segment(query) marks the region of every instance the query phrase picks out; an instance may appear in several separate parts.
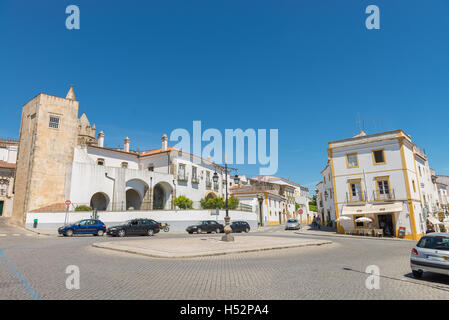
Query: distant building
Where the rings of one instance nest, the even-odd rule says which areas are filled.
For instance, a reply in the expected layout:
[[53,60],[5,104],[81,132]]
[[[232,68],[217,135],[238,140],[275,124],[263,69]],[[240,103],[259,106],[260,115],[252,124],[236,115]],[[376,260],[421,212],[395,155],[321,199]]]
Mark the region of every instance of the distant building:
[[449,176],[439,175],[437,177],[437,186],[438,192],[439,202],[441,209],[445,215],[446,217],[444,218],[449,219]]
[[18,140],[10,139],[0,139],[0,216],[9,217],[12,215],[13,210],[14,188],[14,179],[15,175],[16,163],[18,144]]
[[373,227],[383,229],[385,235],[398,237],[401,230],[405,232],[404,238],[417,240],[426,232],[426,222],[431,222],[438,225],[437,215],[439,211],[438,196],[436,185],[436,176],[429,166],[427,155],[413,143],[412,138],[401,130],[368,135],[363,131],[357,136],[347,139],[329,142],[328,155],[328,166],[322,171],[323,181],[317,186],[318,192],[317,196],[318,210],[324,217],[324,221],[330,220],[335,221],[342,216],[350,217],[350,221],[337,222],[338,232],[349,230],[368,227],[368,222],[355,222],[358,217],[367,217],[372,219]]
[[241,203],[252,206],[254,212],[259,212],[259,222],[262,226],[267,225],[273,225],[284,224],[288,219],[293,218],[301,220],[301,216],[296,212],[295,203],[298,203],[299,208],[303,210],[303,222],[310,222],[311,219],[308,205],[309,199],[309,190],[296,183],[284,178],[271,176],[258,176],[248,179],[249,185],[231,188],[231,192],[232,196],[238,198]]

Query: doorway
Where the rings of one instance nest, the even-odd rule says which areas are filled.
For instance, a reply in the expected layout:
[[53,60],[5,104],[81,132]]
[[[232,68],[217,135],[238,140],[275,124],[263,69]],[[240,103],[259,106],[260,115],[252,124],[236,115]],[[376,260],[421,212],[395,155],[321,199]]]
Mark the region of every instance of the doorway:
[[4,201],[0,201],[0,216],[2,216],[3,211]]
[[383,231],[384,236],[388,236],[393,237],[395,236],[395,231],[392,214],[383,214],[377,216],[379,229],[380,228],[384,230]]

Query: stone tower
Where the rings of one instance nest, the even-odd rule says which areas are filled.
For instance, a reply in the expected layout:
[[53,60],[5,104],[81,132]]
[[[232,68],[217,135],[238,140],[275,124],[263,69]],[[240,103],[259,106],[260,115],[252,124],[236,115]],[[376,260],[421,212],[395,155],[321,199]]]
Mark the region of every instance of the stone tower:
[[81,119],[78,119],[78,104],[72,86],[65,98],[58,97],[42,93],[35,97],[23,106],[22,112],[16,172],[14,206],[13,211],[12,222],[17,224],[24,225],[27,213],[34,210],[54,207],[64,209],[64,202],[69,193],[71,174],[71,169],[74,153],[74,149],[78,141],[79,127]]

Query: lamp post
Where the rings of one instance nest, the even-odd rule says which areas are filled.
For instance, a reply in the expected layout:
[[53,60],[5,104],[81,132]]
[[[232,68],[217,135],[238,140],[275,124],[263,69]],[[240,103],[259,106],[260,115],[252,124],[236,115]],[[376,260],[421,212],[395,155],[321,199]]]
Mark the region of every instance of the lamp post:
[[[225,162],[225,171],[224,169],[225,175],[225,210],[226,208],[225,225],[224,230],[225,234],[222,238],[222,241],[229,242],[234,241],[234,237],[231,235],[232,231],[231,227],[230,226],[230,221],[228,203],[228,181],[227,177],[229,172],[226,161]],[[215,172],[213,176],[213,179],[214,183],[218,183],[219,178],[217,173]],[[233,177],[235,184],[239,185],[238,184],[240,179],[237,174]]]
[[261,227],[263,224],[263,219],[262,206],[264,199],[265,198],[261,195],[258,195],[259,209],[260,225]]

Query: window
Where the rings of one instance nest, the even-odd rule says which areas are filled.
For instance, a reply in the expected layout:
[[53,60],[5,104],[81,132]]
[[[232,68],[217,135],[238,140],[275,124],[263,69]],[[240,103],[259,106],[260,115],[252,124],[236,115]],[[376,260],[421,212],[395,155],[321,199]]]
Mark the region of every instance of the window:
[[101,158],[98,158],[97,161],[97,165],[102,166],[104,166],[105,160]]
[[350,180],[348,181],[349,185],[350,198],[350,202],[356,202],[363,201],[363,198],[361,186],[361,179],[356,179],[358,180]]
[[376,184],[378,200],[392,199],[391,198],[391,194],[390,190],[389,181],[388,177],[383,177],[379,178],[376,178]]
[[151,165],[149,166],[148,167],[148,171],[153,172],[154,171],[154,167],[155,166]]
[[5,196],[7,191],[7,183],[5,182],[0,182],[0,195]]
[[412,181],[413,191],[416,193],[415,181],[413,179]]
[[384,150],[383,149],[381,150],[374,150],[373,153],[373,161],[375,165],[382,164],[386,163],[385,162]]
[[126,162],[122,162],[121,165],[122,168],[128,168],[128,163]]
[[346,155],[347,161],[347,168],[357,168],[358,166],[358,160],[357,153],[351,153],[353,154],[348,154]]
[[197,168],[197,167],[192,166],[192,182],[197,183],[198,183]]
[[59,119],[60,121],[59,117],[54,116],[50,116],[49,127],[51,128],[58,129],[59,127]]

